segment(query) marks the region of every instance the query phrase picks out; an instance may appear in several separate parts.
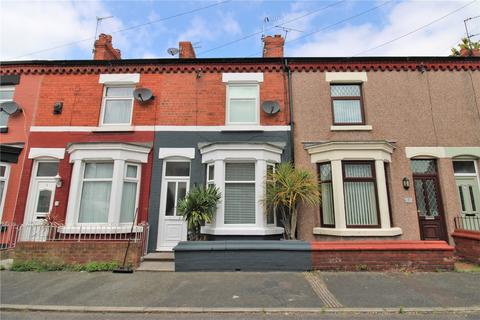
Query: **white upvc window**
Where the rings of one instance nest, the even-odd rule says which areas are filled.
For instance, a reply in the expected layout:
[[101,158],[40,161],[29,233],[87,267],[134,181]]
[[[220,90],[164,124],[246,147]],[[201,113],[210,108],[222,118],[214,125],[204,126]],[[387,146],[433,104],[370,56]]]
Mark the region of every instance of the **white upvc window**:
[[105,126],[114,125],[131,125],[132,119],[134,100],[133,93],[134,87],[130,85],[129,86],[123,85],[108,85],[104,87],[102,103],[102,107],[100,123]]
[[10,170],[10,165],[6,163],[0,163],[0,222],[3,215],[3,212],[4,206],[7,190],[9,178]]
[[206,179],[206,183],[207,187],[214,186],[215,186],[214,178],[215,180],[214,169],[215,169],[214,164],[208,164],[207,166]]
[[227,86],[227,118],[226,120],[228,125],[255,125],[259,124],[260,111],[259,104],[259,83],[229,83]]
[[225,165],[225,200],[224,223],[227,224],[255,224],[256,220],[256,194],[255,171],[255,162],[237,163],[227,163]]
[[273,170],[274,165],[280,162],[284,146],[269,143],[259,144],[212,143],[201,147],[202,162],[207,164],[207,185],[215,185],[220,191],[221,199],[217,206],[216,214],[213,222],[202,227],[202,233],[217,235],[254,235],[261,236],[282,234],[284,229],[275,225],[275,218],[267,214],[264,203],[267,170]]
[[131,225],[138,210],[141,178],[141,163],[147,163],[150,148],[140,145],[117,143],[93,143],[91,144],[74,144],[69,147],[70,159],[73,165],[66,221],[66,225],[70,227],[96,225]]
[[[0,86],[0,103],[11,101],[13,101],[14,92],[15,90],[15,86]],[[6,130],[8,126],[9,114],[2,110],[0,110],[0,129],[2,132]]]

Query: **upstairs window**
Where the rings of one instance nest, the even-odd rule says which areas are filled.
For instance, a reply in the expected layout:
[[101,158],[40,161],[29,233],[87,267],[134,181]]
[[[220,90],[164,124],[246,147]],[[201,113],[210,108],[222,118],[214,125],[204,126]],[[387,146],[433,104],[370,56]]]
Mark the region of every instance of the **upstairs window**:
[[332,84],[330,88],[331,90],[333,121],[333,125],[360,125],[365,124],[363,105],[362,89],[360,84]]
[[131,125],[133,106],[134,101],[133,94],[134,87],[130,86],[105,86],[102,104],[101,125]]
[[229,84],[227,92],[227,124],[236,125],[247,125],[258,124],[259,120],[259,84]]
[[[14,86],[1,86],[0,89],[0,103],[11,101],[13,101],[13,97],[15,88]],[[7,132],[9,115],[5,111],[1,110],[0,111],[0,132]]]

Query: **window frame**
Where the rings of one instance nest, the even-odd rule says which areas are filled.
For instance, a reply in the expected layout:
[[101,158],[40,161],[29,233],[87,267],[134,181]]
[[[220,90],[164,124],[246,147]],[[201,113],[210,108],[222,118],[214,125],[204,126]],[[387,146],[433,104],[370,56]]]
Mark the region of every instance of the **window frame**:
[[[332,118],[332,124],[335,126],[349,126],[362,125],[366,125],[365,112],[364,104],[363,83],[330,83],[329,89],[330,89],[331,108]],[[337,122],[335,118],[335,114],[334,109],[335,111],[334,102],[336,100],[358,100],[360,103],[361,118],[362,118],[360,122]],[[336,97],[332,96],[331,90],[332,86],[353,86],[359,86],[360,92],[360,96],[344,96]]]
[[[227,125],[236,126],[259,125],[260,121],[260,84],[257,82],[228,82],[226,90],[226,121],[225,119]],[[232,98],[230,98],[230,87],[255,87],[257,90],[255,98],[255,122],[234,122],[230,121],[230,105]],[[250,98],[233,98],[233,100],[242,101],[246,101],[253,100]]]
[[[133,214],[135,215],[135,210],[139,210],[139,206],[141,175],[141,165],[137,163],[125,162],[124,169],[124,171],[122,183],[122,197],[123,199],[123,188],[125,184],[125,182],[136,183],[136,190],[135,197],[136,195],[135,204],[135,209]],[[127,174],[128,166],[133,166],[137,168],[137,174],[135,178],[129,177],[127,177]],[[121,222],[122,199],[121,198],[120,200],[120,213],[118,217],[118,223],[121,224],[130,224],[130,222]]]
[[[207,188],[210,186],[215,186],[215,164],[213,163],[208,163],[206,167],[206,184]],[[214,177],[210,178],[209,173],[210,168],[213,168],[213,176]]]
[[[325,182],[327,183],[331,183],[332,185],[332,200],[331,198],[333,209],[333,224],[325,224],[323,221],[323,205],[321,202],[319,206],[320,220],[320,225],[321,227],[330,228],[335,228],[336,224],[335,213],[335,200],[333,194],[334,191],[333,186],[333,176],[332,165],[330,161],[328,162],[321,162],[317,163],[317,173],[320,190],[322,202],[323,200],[323,195],[321,191],[321,184]],[[321,174],[320,167],[325,164],[329,164],[331,169],[331,179],[329,180],[322,180],[321,178]]]
[[[101,106],[100,121],[99,125],[108,127],[109,126],[128,126],[132,125],[133,120],[134,98],[132,94],[131,98],[125,97],[107,97],[107,92],[108,88],[130,88],[135,89],[135,85],[128,84],[118,85],[112,85],[106,84],[103,86],[103,90],[102,101]],[[131,100],[131,104],[129,122],[127,123],[104,123],[105,113],[105,108],[107,100]]]
[[[227,226],[244,226],[249,227],[256,226],[258,222],[257,215],[257,179],[256,175],[257,167],[257,161],[241,160],[236,161],[232,160],[233,161],[224,161],[224,179],[223,184],[224,182],[224,194],[222,197],[224,208],[224,219],[223,223]],[[253,184],[254,188],[255,199],[255,203],[254,222],[252,223],[225,223],[226,209],[226,184]],[[246,163],[254,165],[254,170],[255,176],[254,180],[246,181],[239,181],[237,180],[227,181],[227,164],[244,164]],[[264,226],[267,226],[266,222]]]
[[[111,207],[113,199],[112,195],[114,188],[114,183],[113,185],[114,177],[114,168],[115,164],[114,161],[101,161],[89,160],[87,161],[82,161],[82,167],[80,179],[79,183],[80,183],[79,201],[76,214],[76,219],[75,223],[78,225],[106,225],[110,224],[111,219]],[[80,212],[82,204],[82,198],[84,186],[84,181],[91,182],[111,182],[111,187],[109,200],[108,207],[107,222],[79,222],[80,216]],[[112,163],[112,178],[85,178],[86,166],[91,163],[96,163],[94,164],[105,163]],[[123,178],[122,181],[123,184]]]
[[9,163],[1,162],[0,161],[0,166],[6,167],[5,168],[5,173],[3,177],[0,176],[0,181],[4,181],[4,185],[3,192],[0,198],[0,223],[2,220],[3,216],[3,212],[6,199],[6,193],[7,195],[9,181],[10,171],[11,167]]
[[[354,229],[357,228],[381,228],[381,220],[379,204],[377,183],[375,167],[375,161],[365,160],[342,160],[342,176],[343,188],[345,211],[345,220],[347,222],[347,217],[345,191],[345,182],[373,182],[374,186],[376,207],[377,225],[350,225],[346,222],[346,227]],[[345,166],[349,164],[367,164],[371,166],[372,177],[346,177],[345,170]]]

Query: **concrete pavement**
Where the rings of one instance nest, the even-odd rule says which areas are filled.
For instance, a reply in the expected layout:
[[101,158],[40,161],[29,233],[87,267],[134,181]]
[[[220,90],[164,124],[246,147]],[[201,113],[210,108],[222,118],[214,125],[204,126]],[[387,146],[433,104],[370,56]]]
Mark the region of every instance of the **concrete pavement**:
[[12,304],[22,305],[63,306],[65,312],[69,308],[98,307],[113,313],[116,307],[127,309],[133,307],[129,312],[143,312],[144,308],[153,308],[148,312],[155,312],[155,308],[191,308],[207,312],[212,309],[201,308],[235,308],[231,310],[241,311],[244,307],[261,313],[265,307],[276,309],[289,308],[291,312],[302,309],[319,311],[346,310],[345,308],[395,308],[392,313],[401,308],[423,307],[432,308],[458,307],[474,309],[480,312],[480,273],[461,273],[451,272],[429,273],[379,273],[373,272],[343,273],[339,272],[305,273],[281,272],[259,273],[254,272],[222,273],[142,273],[127,274],[62,272],[20,272],[2,271],[0,275],[1,287],[1,302],[3,307]]

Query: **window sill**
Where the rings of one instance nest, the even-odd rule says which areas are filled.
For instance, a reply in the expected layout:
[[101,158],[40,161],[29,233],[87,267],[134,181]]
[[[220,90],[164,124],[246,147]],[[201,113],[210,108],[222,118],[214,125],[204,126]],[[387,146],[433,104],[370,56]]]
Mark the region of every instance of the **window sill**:
[[330,128],[331,131],[370,131],[372,130],[372,126],[370,125],[332,125]]
[[253,124],[251,125],[228,125],[224,126],[221,130],[223,132],[230,132],[249,131],[253,131],[262,132],[265,130],[261,127],[263,126]]
[[[78,233],[85,234],[120,234],[131,233],[132,231],[131,225],[107,226],[99,224],[91,224],[93,225],[77,226],[66,226],[58,227],[58,232],[65,234],[80,234]],[[143,232],[143,226],[134,226],[133,232]]]
[[281,234],[285,231],[283,228],[274,226],[260,227],[221,227],[221,228],[209,226],[202,226],[201,229],[201,233],[205,234],[216,235],[265,235]]
[[318,235],[344,236],[361,237],[367,236],[386,237],[393,236],[397,236],[402,234],[402,229],[397,227],[385,229],[353,228],[344,229],[330,228],[326,228],[318,227],[313,229],[313,234]]
[[132,132],[134,131],[134,127],[129,125],[121,125],[115,126],[117,125],[114,125],[110,126],[104,126],[96,127],[91,131],[94,132]]

